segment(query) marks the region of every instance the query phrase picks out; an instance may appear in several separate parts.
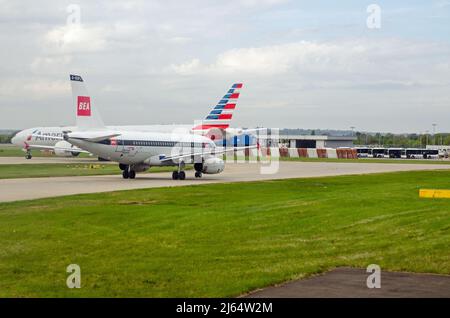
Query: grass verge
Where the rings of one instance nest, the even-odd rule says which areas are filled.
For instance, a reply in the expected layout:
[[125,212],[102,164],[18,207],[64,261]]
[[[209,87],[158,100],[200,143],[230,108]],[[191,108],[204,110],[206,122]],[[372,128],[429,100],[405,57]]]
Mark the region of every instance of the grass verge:
[[[388,270],[450,274],[450,200],[419,199],[418,188],[449,188],[450,171],[417,171],[395,173],[332,177],[147,189],[71,196],[0,204],[0,297],[7,297],[162,297],[235,296],[254,289],[322,272],[337,266],[365,267],[373,262]],[[66,267],[73,263],[81,266],[82,289],[68,289]]]
[[391,163],[400,164],[450,164],[450,160],[446,160],[440,159],[439,160],[433,159],[394,159],[382,158],[378,159],[374,158],[347,159],[327,158],[297,158],[279,157],[280,162],[281,161],[316,162],[328,162],[351,163],[388,163],[393,164]]
[[[9,144],[0,144],[0,157],[23,157],[25,156],[25,152],[17,146]],[[35,157],[57,157],[49,152],[38,150],[31,150],[32,156]],[[84,153],[80,153],[77,157],[78,158],[90,158],[92,157],[88,154]]]

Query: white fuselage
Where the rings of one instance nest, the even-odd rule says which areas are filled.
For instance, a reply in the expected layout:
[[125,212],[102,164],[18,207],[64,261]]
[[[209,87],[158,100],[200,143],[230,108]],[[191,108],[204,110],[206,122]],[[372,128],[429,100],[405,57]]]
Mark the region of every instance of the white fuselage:
[[[149,166],[168,165],[173,165],[178,163],[164,161],[164,158],[183,154],[196,153],[200,153],[203,151],[209,151],[215,147],[214,142],[205,137],[192,134],[160,133],[152,132],[138,132],[118,131],[119,136],[111,138],[98,142],[93,142],[75,138],[68,138],[67,141],[76,146],[102,158],[128,165],[145,164]],[[186,163],[191,163],[191,158],[183,159]]]
[[[73,126],[56,126],[52,127],[36,127],[22,130],[15,135],[12,139],[12,143],[20,147],[25,148],[27,143],[28,146],[38,145],[45,146],[55,146],[61,139],[64,131],[77,131],[77,128]],[[192,126],[188,125],[150,125],[134,126],[108,126],[107,129],[115,131],[134,131],[145,132],[186,133],[191,131]]]
[[[46,146],[55,146],[58,141],[60,141],[64,131],[78,131],[77,127],[73,126],[56,126],[52,127],[37,127],[21,130],[13,137],[11,142],[16,145],[23,148],[27,146],[39,145]],[[113,131],[123,131],[148,132],[178,134],[193,134],[192,125],[130,125],[128,126],[107,126],[106,129]],[[204,131],[199,131],[194,133],[200,135],[204,133]]]
[[[73,126],[56,126],[54,127],[36,127],[23,130],[17,133],[12,139],[12,143],[22,148],[26,148],[28,146],[38,145],[45,146],[55,146],[61,139],[64,131],[78,131],[77,127]],[[116,131],[129,132],[133,131],[138,132],[148,132],[174,134],[190,134],[205,135],[208,131],[196,131],[192,130],[193,125],[142,125],[140,126],[130,125],[128,126],[107,126],[107,130]],[[227,129],[227,137],[240,134],[243,131],[240,129]]]

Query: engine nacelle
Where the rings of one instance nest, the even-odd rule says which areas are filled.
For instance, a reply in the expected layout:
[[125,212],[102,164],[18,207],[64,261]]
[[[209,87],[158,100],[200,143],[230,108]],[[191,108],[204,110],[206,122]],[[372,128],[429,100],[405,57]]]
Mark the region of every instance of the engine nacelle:
[[213,157],[204,160],[203,164],[196,164],[195,167],[196,170],[200,170],[200,169],[197,168],[201,168],[201,173],[202,172],[206,174],[216,174],[220,173],[224,170],[225,164],[223,160],[219,158]]
[[224,130],[217,128],[211,128],[203,135],[206,137],[212,140],[213,141],[218,141],[224,139],[225,135],[225,134]]
[[73,151],[64,150],[60,149],[57,148],[64,148],[68,149],[70,148],[74,148],[74,146],[68,142],[66,141],[60,141],[55,144],[55,148],[54,153],[55,155],[61,157],[65,157],[78,156],[79,154],[80,153],[76,151],[76,147]]
[[132,165],[131,168],[133,171],[138,172],[143,172],[149,169],[150,166],[146,164],[135,164],[137,165]]

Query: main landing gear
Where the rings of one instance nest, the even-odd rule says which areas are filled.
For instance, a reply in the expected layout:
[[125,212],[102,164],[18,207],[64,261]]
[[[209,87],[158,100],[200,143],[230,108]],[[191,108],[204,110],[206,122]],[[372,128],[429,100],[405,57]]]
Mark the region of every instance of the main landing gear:
[[[172,175],[172,179],[175,180],[185,180],[186,176],[185,171],[183,171],[185,164],[184,166],[184,162],[182,163],[180,163],[177,171],[173,171]],[[196,171],[195,174],[195,178],[201,178],[202,176],[202,172],[200,171]]]
[[195,163],[194,166],[195,172],[196,170],[195,175],[196,178],[201,178],[202,176],[203,163]]
[[185,172],[184,171],[185,164],[184,161],[180,161],[178,165],[178,169],[177,171],[173,171],[172,175],[172,179],[175,180],[185,180],[186,176]]
[[122,175],[124,179],[135,179],[136,175],[136,173],[133,169],[132,171],[129,165],[119,164],[119,167],[122,171]]
[[123,170],[122,175],[124,179],[135,179],[136,175],[136,172],[132,170]]
[[183,171],[173,171],[172,175],[172,179],[175,180],[185,180],[186,176],[185,172]]
[[25,158],[29,160],[30,158],[31,160],[32,156],[31,151],[27,150],[25,157]]

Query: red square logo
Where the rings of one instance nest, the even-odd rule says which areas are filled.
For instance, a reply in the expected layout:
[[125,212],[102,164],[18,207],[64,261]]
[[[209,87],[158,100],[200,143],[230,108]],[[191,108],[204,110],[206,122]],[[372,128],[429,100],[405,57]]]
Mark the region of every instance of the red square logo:
[[91,116],[91,106],[90,97],[88,96],[78,96],[77,103],[77,116]]

